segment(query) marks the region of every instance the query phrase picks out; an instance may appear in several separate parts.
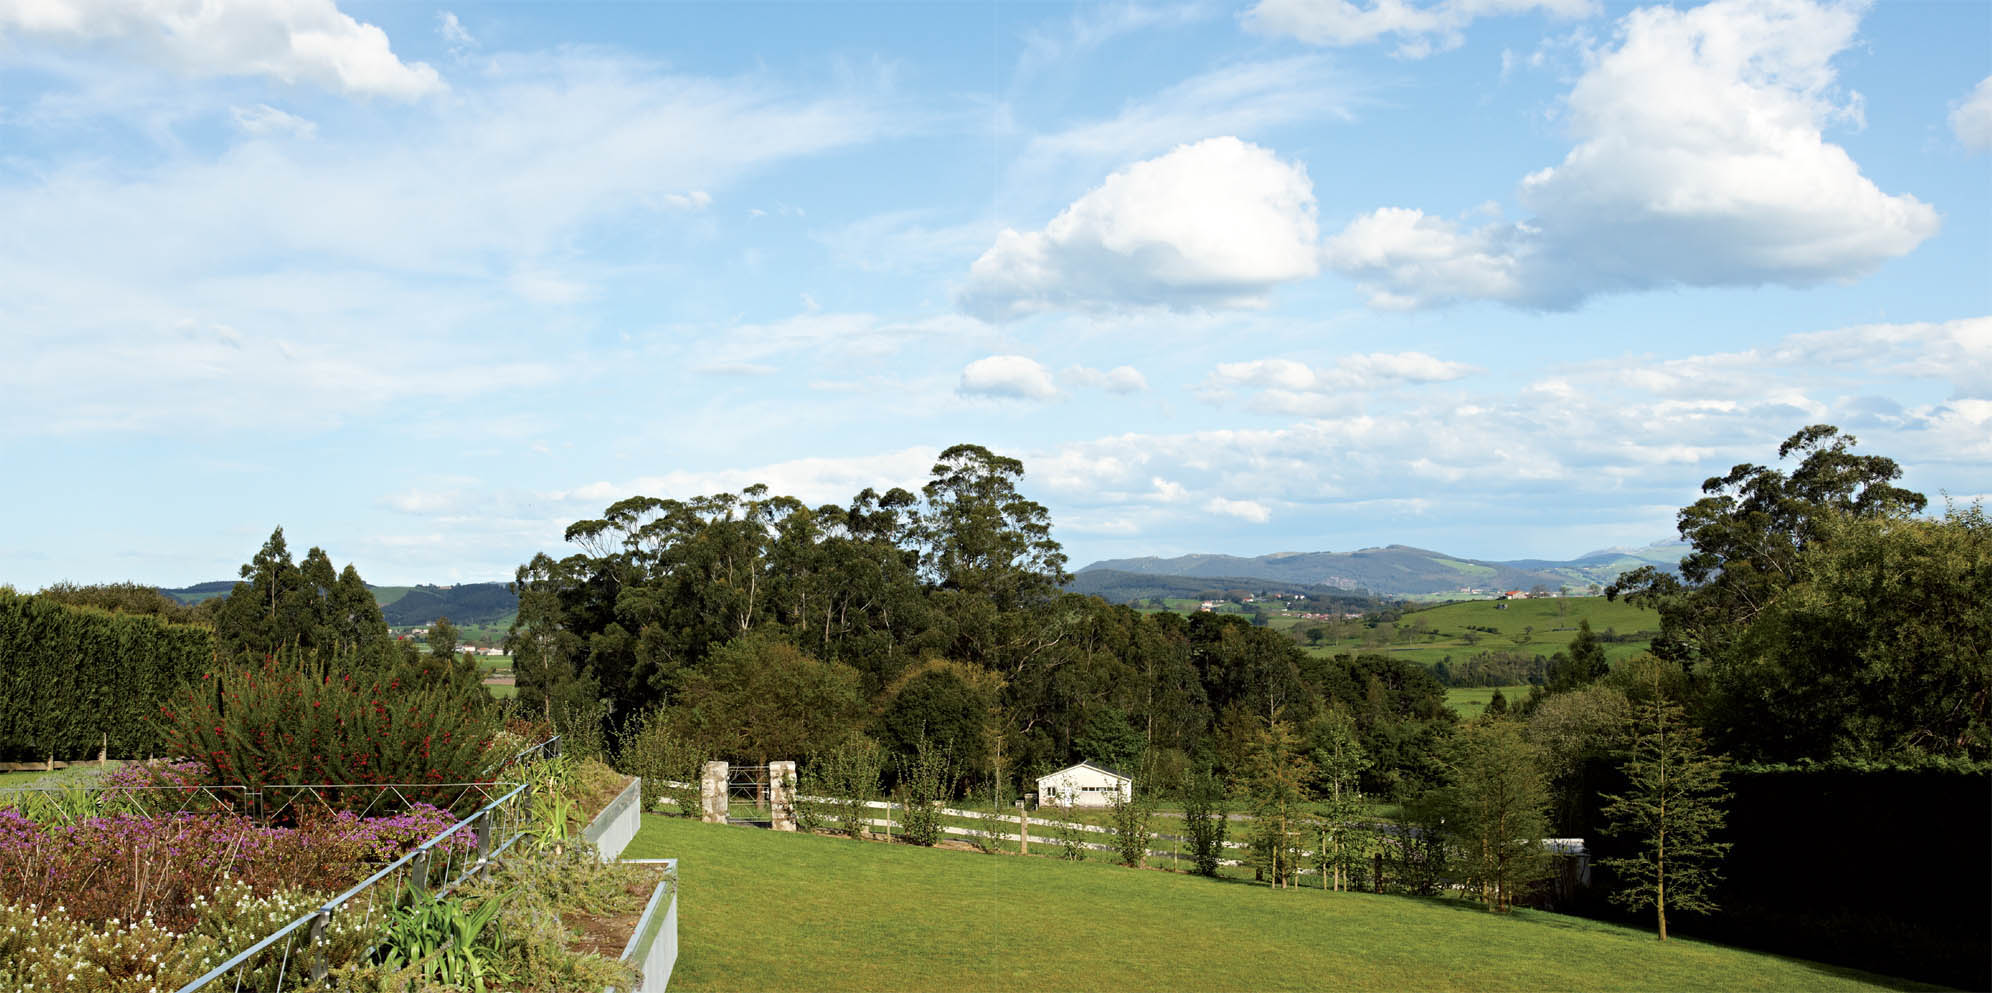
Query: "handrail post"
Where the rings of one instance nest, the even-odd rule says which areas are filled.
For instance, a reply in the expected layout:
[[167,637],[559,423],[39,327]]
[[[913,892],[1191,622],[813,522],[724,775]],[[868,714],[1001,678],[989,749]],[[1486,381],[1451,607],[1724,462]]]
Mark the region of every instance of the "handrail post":
[[409,863],[409,877],[411,893],[418,898],[426,897],[430,891],[428,876],[430,857],[430,851],[426,848],[418,851]]
[[331,911],[322,908],[314,917],[307,931],[308,967],[308,975],[314,983],[324,981],[329,972],[327,951],[323,945]]

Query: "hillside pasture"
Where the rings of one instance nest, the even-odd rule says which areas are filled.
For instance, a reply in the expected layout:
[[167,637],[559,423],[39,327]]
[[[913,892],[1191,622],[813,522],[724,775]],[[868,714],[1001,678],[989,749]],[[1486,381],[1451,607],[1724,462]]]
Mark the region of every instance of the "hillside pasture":
[[1306,645],[1311,653],[1323,656],[1366,652],[1387,654],[1430,666],[1449,658],[1457,664],[1485,651],[1510,651],[1547,656],[1566,649],[1585,619],[1598,635],[1634,636],[1632,640],[1608,641],[1603,648],[1613,663],[1646,651],[1659,623],[1655,612],[1601,596],[1535,599],[1459,601],[1406,612],[1399,621],[1380,623],[1373,628],[1360,621],[1316,622],[1275,617],[1274,625],[1300,629],[1326,622],[1332,636],[1317,645]]
[[954,851],[759,830],[648,814],[626,857],[679,858],[680,953],[670,982],[673,990],[1401,990],[1781,990],[1932,989],[1905,981],[1679,938],[1660,945],[1647,932],[1530,910],[1499,917],[1459,900],[1288,890],[1096,863]]
[[1465,720],[1480,717],[1498,689],[1512,707],[1528,697],[1533,687],[1527,685],[1497,687],[1449,687],[1446,692],[1446,704]]

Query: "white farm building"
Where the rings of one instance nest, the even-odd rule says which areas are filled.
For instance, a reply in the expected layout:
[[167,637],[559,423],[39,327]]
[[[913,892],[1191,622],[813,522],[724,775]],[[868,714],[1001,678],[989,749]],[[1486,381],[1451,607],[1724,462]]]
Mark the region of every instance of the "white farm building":
[[1131,799],[1133,779],[1120,772],[1088,762],[1083,762],[1037,778],[1039,806],[1105,807],[1109,805],[1111,795],[1117,791],[1123,800]]

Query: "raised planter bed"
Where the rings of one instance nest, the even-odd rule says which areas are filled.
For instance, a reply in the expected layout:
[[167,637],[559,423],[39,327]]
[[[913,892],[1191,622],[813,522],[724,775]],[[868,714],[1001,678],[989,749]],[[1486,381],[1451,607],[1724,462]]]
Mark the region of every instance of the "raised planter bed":
[[665,875],[653,892],[621,956],[621,960],[636,967],[639,973],[637,985],[631,990],[606,989],[605,993],[661,993],[666,990],[678,949],[677,859],[640,859],[624,864],[652,864],[665,866]]
[[596,846],[603,861],[616,861],[641,826],[642,781],[638,778],[633,780],[582,830],[583,838]]

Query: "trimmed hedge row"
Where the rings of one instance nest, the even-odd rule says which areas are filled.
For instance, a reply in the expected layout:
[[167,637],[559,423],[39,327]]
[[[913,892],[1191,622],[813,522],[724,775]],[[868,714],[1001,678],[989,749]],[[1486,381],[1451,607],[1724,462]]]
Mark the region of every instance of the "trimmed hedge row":
[[156,617],[69,606],[44,598],[0,589],[0,761],[72,760],[95,757],[101,744],[115,757],[133,758],[159,754],[162,744],[157,717],[169,694],[186,680],[197,677],[214,662],[214,637],[209,627],[168,623]]
[[[1987,958],[1992,909],[1985,882],[1992,874],[1992,773],[1959,762],[1916,768],[1830,766],[1738,769],[1728,780],[1733,793],[1724,838],[1734,845],[1723,866],[1725,879],[1715,895],[1721,910],[1710,916],[1669,913],[1670,930],[1686,935],[1969,989],[1992,989],[1992,959]],[[1633,918],[1603,904],[1603,894],[1616,884],[1610,872],[1599,867],[1590,896],[1596,903],[1578,912],[1650,927],[1650,914]],[[1595,823],[1586,837],[1595,859],[1624,855],[1633,841],[1597,832]],[[1594,781],[1608,791],[1616,788],[1602,768]]]

